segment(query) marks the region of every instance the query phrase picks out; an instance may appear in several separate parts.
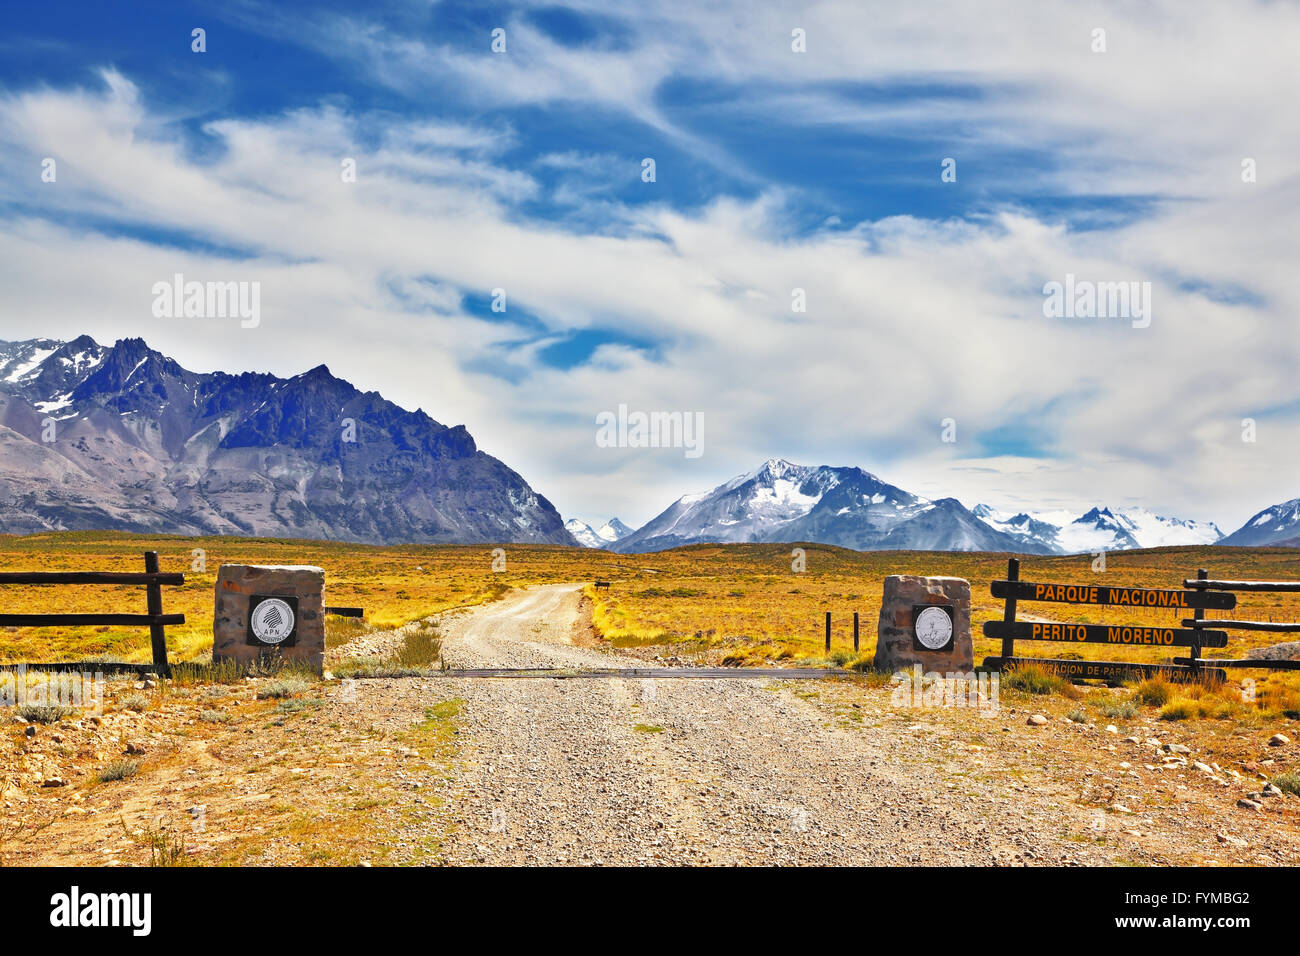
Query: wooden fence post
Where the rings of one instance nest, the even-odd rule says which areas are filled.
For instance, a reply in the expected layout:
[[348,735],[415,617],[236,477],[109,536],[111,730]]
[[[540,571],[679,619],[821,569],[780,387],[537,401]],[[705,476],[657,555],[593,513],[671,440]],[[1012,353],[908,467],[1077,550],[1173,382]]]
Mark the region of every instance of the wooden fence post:
[[827,611],[825,617],[825,651],[829,653],[831,646],[831,612]]
[[854,650],[855,654],[859,652],[859,612],[855,611],[853,617],[853,632]]
[[[1203,652],[1199,639],[1190,646],[1191,667],[1194,673],[1199,675],[1201,671],[1201,666],[1199,662]],[[1193,613],[1194,620],[1201,621],[1205,619],[1205,610],[1201,608],[1196,608]],[[1200,568],[1197,572],[1197,580],[1207,580],[1209,574],[1208,569]],[[1198,589],[1198,593],[1205,593],[1204,589]],[[1198,626],[1194,626],[1193,630],[1199,630]]]
[[[1004,662],[1002,666],[1006,667],[1005,661],[1014,657],[1014,638],[1008,636],[1003,638],[1001,652],[1001,656]],[[1014,622],[1016,617],[1017,601],[1013,596],[1005,599],[1004,622]],[[1007,581],[1019,581],[1020,562],[1018,558],[1008,558]]]
[[[160,677],[167,675],[168,669],[167,652],[165,638],[165,626],[154,621],[150,626],[153,660]],[[147,610],[149,615],[156,618],[162,614],[162,604],[161,587],[158,582],[146,584]],[[158,574],[160,569],[157,551],[148,551],[144,553],[145,571],[150,574]]]

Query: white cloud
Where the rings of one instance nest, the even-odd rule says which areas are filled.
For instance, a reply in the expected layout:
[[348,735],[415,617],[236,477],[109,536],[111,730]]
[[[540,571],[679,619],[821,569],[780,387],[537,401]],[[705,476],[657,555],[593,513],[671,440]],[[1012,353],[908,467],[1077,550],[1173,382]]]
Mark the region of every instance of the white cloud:
[[[418,43],[350,21],[308,38],[398,87],[418,91],[452,76],[467,99],[500,105],[583,101],[638,118],[720,163],[721,147],[679,127],[655,95],[665,79],[687,76],[775,89],[781,124],[837,124],[866,130],[960,120],[966,150],[1013,146],[1048,151],[1052,168],[1024,173],[1066,193],[1129,192],[1154,198],[1142,215],[1119,228],[1080,231],[1012,205],[975,220],[892,218],[794,235],[785,225],[794,196],[770,185],[753,202],[723,197],[699,210],[623,205],[571,185],[560,198],[606,219],[588,230],[529,217],[519,208],[543,190],[525,162],[503,160],[519,134],[495,122],[353,113],[337,105],[207,124],[220,148],[196,158],[127,77],[108,71],[102,91],[36,89],[0,99],[0,146],[16,159],[0,188],[20,209],[0,235],[0,275],[9,301],[0,336],[141,335],[189,367],[297,372],[316,364],[449,424],[466,423],[482,447],[517,469],[566,514],[642,522],[680,494],[706,488],[775,454],[814,463],[860,464],[915,492],[1008,504],[1140,504],[1233,527],[1259,507],[1292,496],[1298,415],[1263,412],[1298,402],[1296,312],[1297,119],[1278,100],[1300,77],[1286,38],[1298,35],[1295,8],[1181,3],[1073,8],[898,5],[888,10],[816,3],[801,15],[671,4],[623,20],[634,39],[628,52],[565,49],[519,19],[510,23],[511,58]],[[149,288],[172,274],[262,280],[263,326],[256,331],[151,318]],[[1069,273],[1100,280],[1151,280],[1155,319],[1145,331],[1116,320],[1045,320],[1041,285]],[[594,416],[623,402],[634,408],[704,412],[705,456],[689,461],[678,451],[597,449]],[[557,335],[596,326],[657,342],[656,355],[607,345],[592,363],[564,372],[541,364],[537,353]],[[859,106],[843,84],[899,81],[969,83],[984,91],[955,116],[951,99]],[[469,315],[460,297],[499,288],[550,330]],[[975,436],[999,429],[1041,431],[1050,459],[984,454]],[[603,156],[549,152],[535,162],[611,174]],[[1230,306],[1185,288],[1188,282],[1243,289],[1259,298]],[[164,245],[157,234],[192,236],[243,256]],[[787,42],[791,25],[809,29],[809,53],[795,60]],[[39,183],[39,156],[59,156],[59,183]],[[1240,442],[1241,417],[1261,415],[1258,445]],[[1260,183],[1240,183],[1240,156],[1260,158]],[[1107,27],[1110,53],[1088,53],[1091,26]],[[939,421],[957,418],[958,444],[939,443]],[[340,182],[339,161],[357,158],[358,182]],[[790,312],[793,288],[806,289],[808,313]],[[127,227],[127,239],[69,215]]]

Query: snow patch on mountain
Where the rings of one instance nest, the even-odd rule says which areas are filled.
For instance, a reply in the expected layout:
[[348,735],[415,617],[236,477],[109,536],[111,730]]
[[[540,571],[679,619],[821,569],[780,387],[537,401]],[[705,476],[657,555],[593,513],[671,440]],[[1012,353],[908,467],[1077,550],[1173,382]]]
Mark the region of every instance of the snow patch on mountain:
[[1251,517],[1240,529],[1223,539],[1221,543],[1225,545],[1242,546],[1258,546],[1286,542],[1300,535],[1300,497],[1271,506]]
[[1145,508],[1112,509],[1108,507],[1095,507],[1081,515],[1063,510],[1010,513],[979,503],[972,512],[989,525],[1026,543],[1035,543],[1065,554],[1158,547],[1214,544],[1224,536],[1214,523],[1161,516]]
[[578,519],[570,519],[565,522],[565,529],[585,548],[605,548],[632,533],[632,529],[616,517],[612,517],[599,528],[594,528],[589,524]]

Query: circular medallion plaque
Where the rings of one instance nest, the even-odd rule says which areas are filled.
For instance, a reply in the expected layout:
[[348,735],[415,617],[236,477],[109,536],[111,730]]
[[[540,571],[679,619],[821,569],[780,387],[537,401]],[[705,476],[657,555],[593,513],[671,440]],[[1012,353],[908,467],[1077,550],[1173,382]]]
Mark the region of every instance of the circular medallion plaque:
[[295,617],[293,610],[286,601],[276,598],[269,598],[260,602],[253,610],[250,623],[253,634],[258,640],[268,644],[278,644],[286,639],[293,632]]
[[938,650],[944,648],[951,642],[953,634],[953,622],[946,610],[938,605],[921,609],[914,622],[914,628],[917,641],[928,650]]

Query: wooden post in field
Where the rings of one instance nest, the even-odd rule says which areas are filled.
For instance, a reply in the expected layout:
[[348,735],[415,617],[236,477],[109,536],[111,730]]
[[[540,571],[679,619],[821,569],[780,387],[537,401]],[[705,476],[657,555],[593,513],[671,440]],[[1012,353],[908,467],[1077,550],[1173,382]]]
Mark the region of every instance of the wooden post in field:
[[825,651],[829,653],[831,646],[831,612],[827,611],[825,617]]
[[[1004,615],[1003,622],[1015,622],[1017,607],[1017,600],[1009,596],[1005,601]],[[1019,581],[1020,562],[1018,558],[1009,558],[1008,563],[1007,581]],[[1006,636],[1002,642],[1001,656],[1004,661],[1014,656],[1014,639]],[[1005,662],[1002,667],[1005,669]]]
[[[1201,665],[1199,661],[1203,653],[1201,645],[1198,640],[1189,648],[1189,655],[1191,659],[1191,666],[1193,673],[1199,675],[1201,670]],[[1193,611],[1193,618],[1199,621],[1205,619],[1205,609],[1198,608]],[[1208,569],[1200,568],[1197,572],[1197,579],[1202,580],[1208,580]],[[1198,589],[1200,593],[1205,593],[1205,589]]]
[[859,612],[855,611],[853,617],[853,636],[854,650],[855,654],[859,652]]
[[[164,625],[155,621],[150,626],[153,661],[159,677],[167,675],[168,665]],[[146,585],[147,611],[150,617],[157,618],[162,614],[161,585],[155,581]],[[160,569],[157,551],[148,551],[144,553],[145,571],[149,574],[158,574]]]

